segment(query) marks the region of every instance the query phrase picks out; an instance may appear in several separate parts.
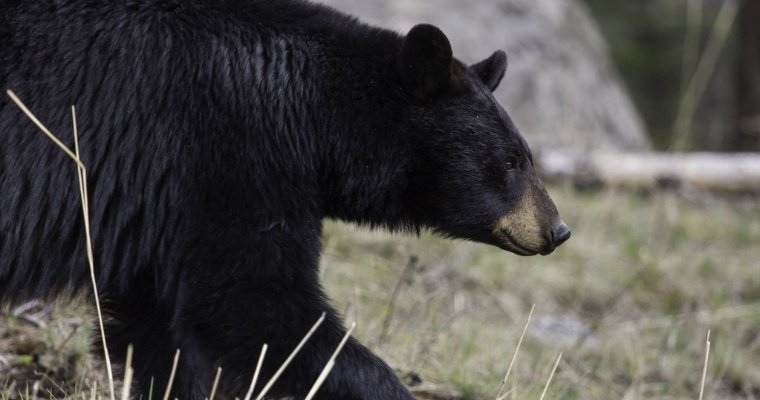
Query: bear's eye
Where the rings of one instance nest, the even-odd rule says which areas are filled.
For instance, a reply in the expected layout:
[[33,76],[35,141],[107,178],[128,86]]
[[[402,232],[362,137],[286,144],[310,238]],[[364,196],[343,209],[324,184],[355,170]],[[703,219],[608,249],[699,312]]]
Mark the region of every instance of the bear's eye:
[[508,172],[513,171],[515,168],[517,164],[517,162],[515,158],[509,158],[504,164],[504,169]]

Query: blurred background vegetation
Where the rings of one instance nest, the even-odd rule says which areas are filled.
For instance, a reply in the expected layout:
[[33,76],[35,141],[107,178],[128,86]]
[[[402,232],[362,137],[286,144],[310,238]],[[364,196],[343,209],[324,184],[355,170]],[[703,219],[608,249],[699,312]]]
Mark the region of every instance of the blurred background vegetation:
[[[705,63],[707,82],[694,82],[706,85],[704,93],[696,99],[696,112],[688,142],[682,145],[685,149],[722,151],[727,150],[760,151],[760,1],[750,0],[727,3],[721,0],[585,0],[608,43],[611,55],[648,129],[655,149],[669,150],[674,142],[674,133],[679,108],[700,62]],[[716,54],[708,54],[707,49],[712,42],[717,47]],[[731,8],[737,8],[737,14],[731,15]],[[709,60],[711,56],[716,58],[714,63]]]

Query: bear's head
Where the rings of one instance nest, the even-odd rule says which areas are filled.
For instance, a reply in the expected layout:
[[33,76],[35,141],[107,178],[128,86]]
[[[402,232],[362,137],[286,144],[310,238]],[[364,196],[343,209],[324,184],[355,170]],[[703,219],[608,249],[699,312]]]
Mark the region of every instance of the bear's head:
[[530,149],[506,112],[492,95],[505,73],[507,62],[505,52],[499,51],[477,64],[467,66],[452,57],[452,49],[446,36],[436,26],[418,25],[411,29],[404,41],[397,65],[406,94],[411,98],[409,131],[415,160],[409,172],[408,202],[418,225],[428,227],[443,235],[491,244],[520,255],[548,254],[569,238],[571,232],[561,219],[553,202],[535,172]]

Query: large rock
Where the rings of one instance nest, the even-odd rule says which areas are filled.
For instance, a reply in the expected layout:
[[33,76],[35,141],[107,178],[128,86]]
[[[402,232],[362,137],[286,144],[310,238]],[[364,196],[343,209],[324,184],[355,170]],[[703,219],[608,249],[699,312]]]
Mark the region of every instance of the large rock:
[[326,4],[359,17],[366,22],[404,32],[417,23],[428,22],[440,27],[449,36],[456,56],[468,63],[479,61],[498,49],[505,49],[510,62],[507,75],[496,95],[509,111],[515,122],[533,148],[614,149],[636,150],[649,148],[649,143],[641,120],[612,65],[604,42],[587,10],[575,0],[482,0],[474,1],[452,0],[321,0]]

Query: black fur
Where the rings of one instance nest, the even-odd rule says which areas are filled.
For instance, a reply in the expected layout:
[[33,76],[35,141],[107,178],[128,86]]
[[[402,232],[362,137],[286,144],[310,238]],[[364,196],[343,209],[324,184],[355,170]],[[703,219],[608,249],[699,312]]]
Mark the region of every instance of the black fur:
[[[74,0],[40,1],[0,0],[0,86],[14,90],[48,127],[72,147],[69,107],[76,104],[83,160],[89,172],[90,202],[97,278],[111,322],[106,331],[114,358],[121,359],[129,342],[134,344],[138,390],[144,394],[153,375],[156,389],[163,389],[176,347],[183,350],[173,396],[183,399],[207,397],[216,366],[223,366],[223,391],[242,397],[263,343],[270,344],[262,376],[269,377],[323,311],[328,319],[272,390],[273,395],[303,396],[345,331],[341,321],[329,305],[317,279],[322,220],[327,217],[408,232],[428,228],[450,236],[489,242],[489,228],[520,196],[522,181],[506,177],[502,167],[507,159],[520,159],[519,168],[533,173],[526,144],[490,92],[501,78],[505,64],[498,59],[475,72],[452,58],[447,38],[433,26],[417,27],[407,41],[396,33],[370,27],[325,7],[292,0]],[[88,287],[82,219],[74,164],[7,99],[0,101],[0,300],[7,303]],[[319,394],[324,399],[411,399],[388,365],[351,339]]]
[[507,57],[503,50],[497,50],[488,58],[470,67],[483,81],[492,91],[496,89],[501,81],[506,71],[507,65]]

